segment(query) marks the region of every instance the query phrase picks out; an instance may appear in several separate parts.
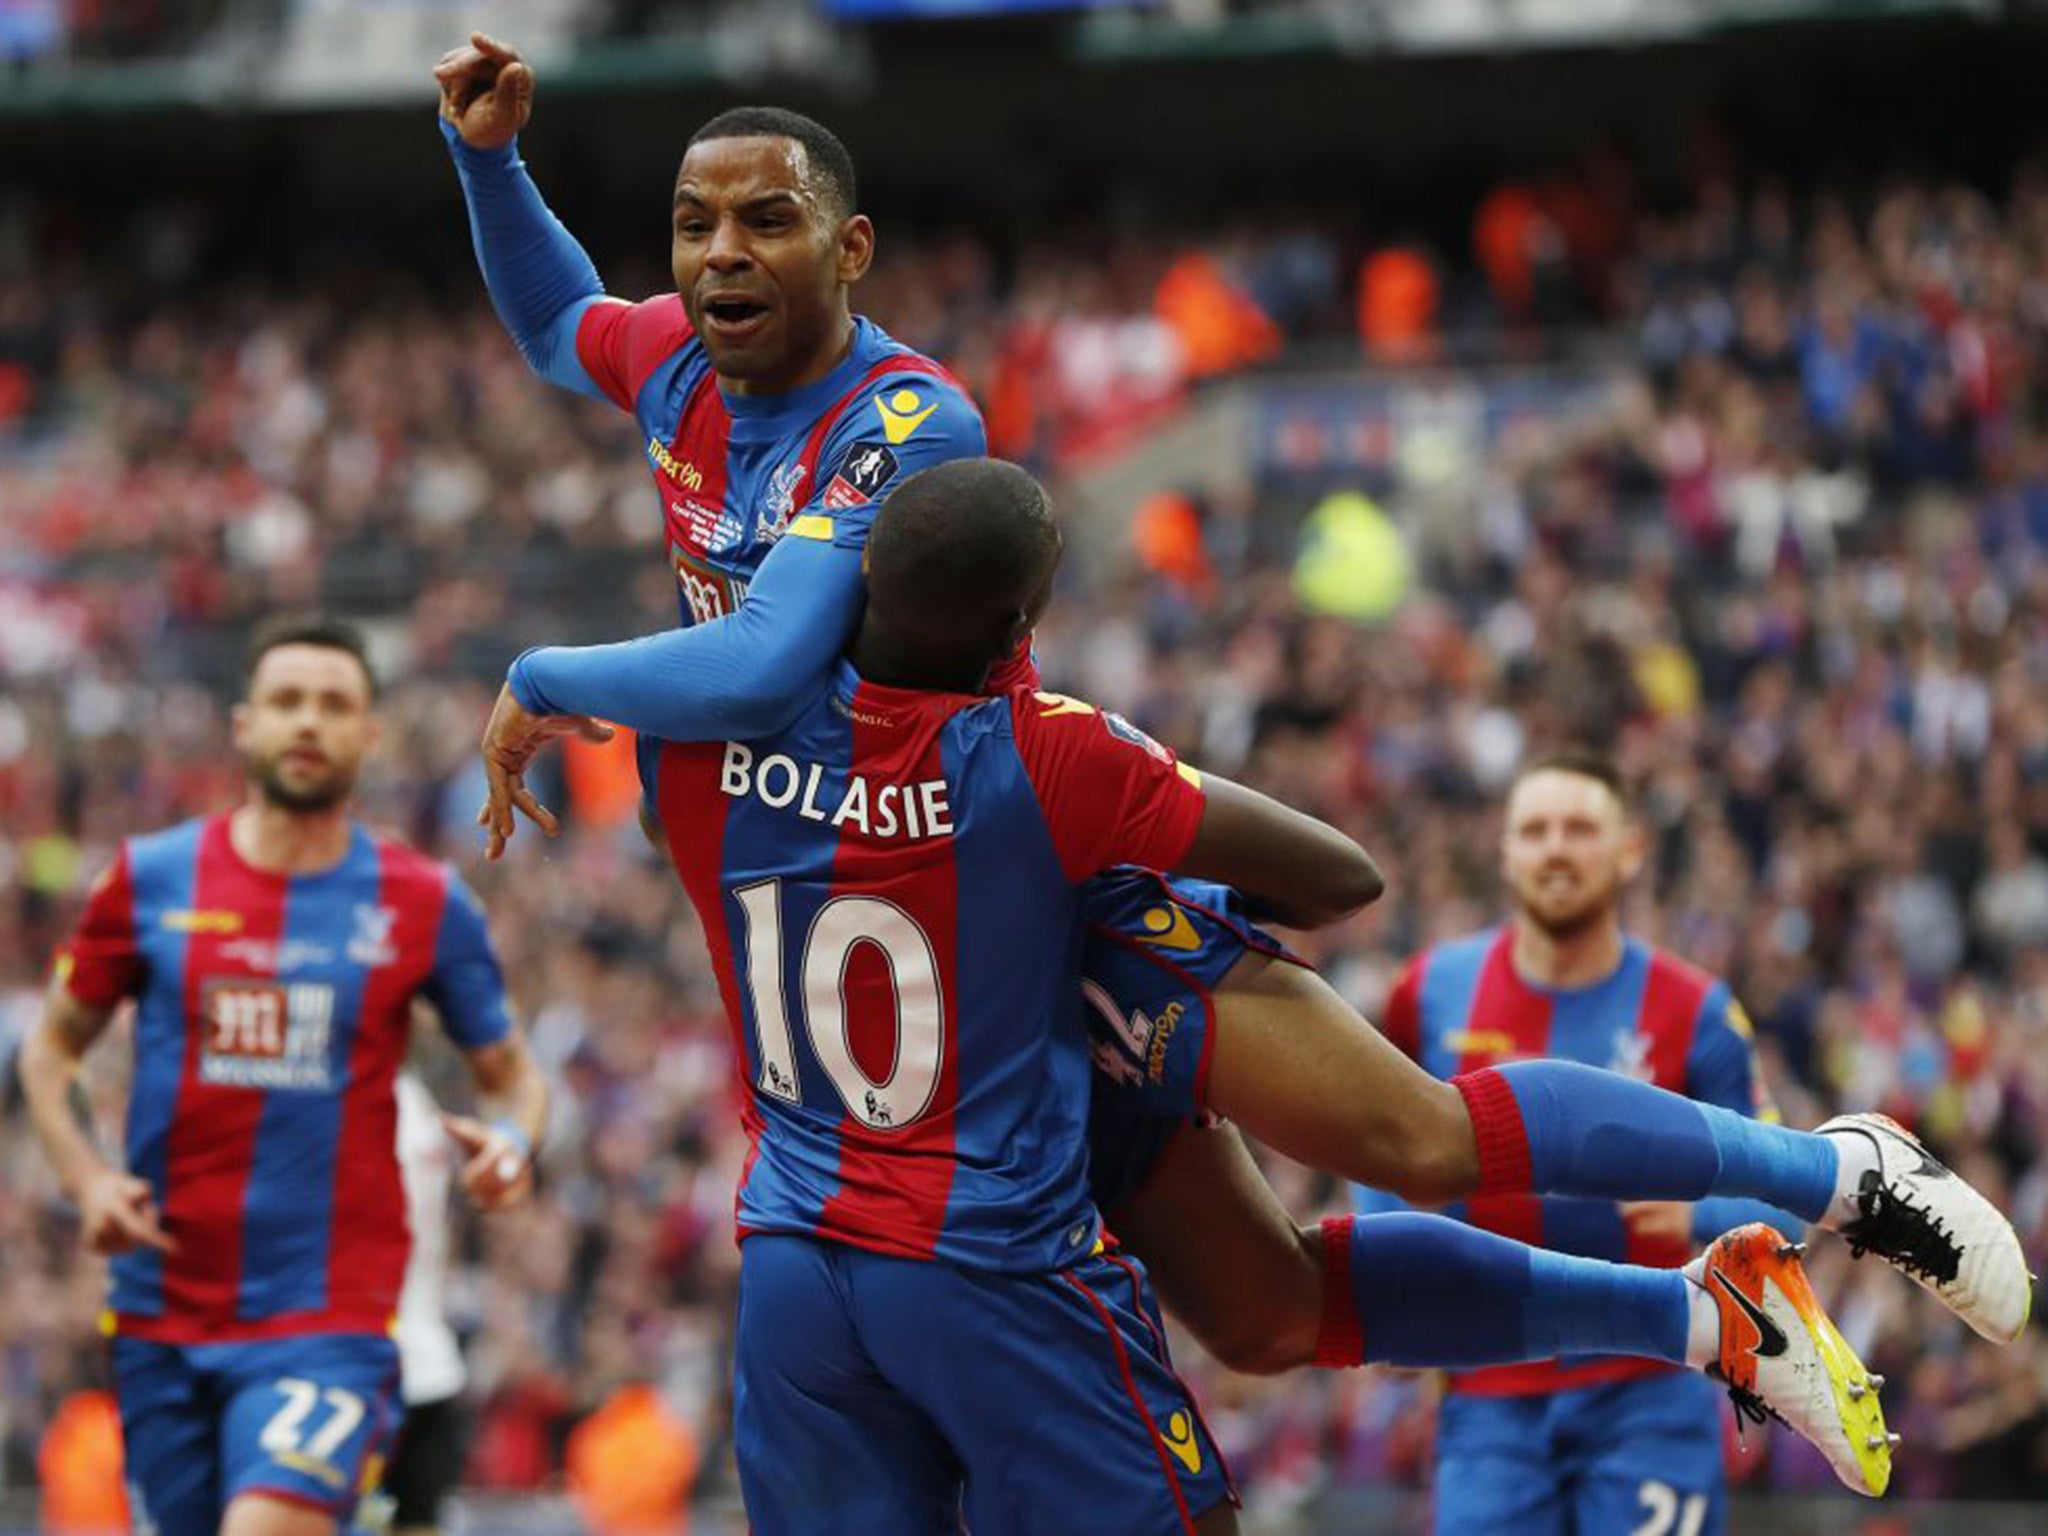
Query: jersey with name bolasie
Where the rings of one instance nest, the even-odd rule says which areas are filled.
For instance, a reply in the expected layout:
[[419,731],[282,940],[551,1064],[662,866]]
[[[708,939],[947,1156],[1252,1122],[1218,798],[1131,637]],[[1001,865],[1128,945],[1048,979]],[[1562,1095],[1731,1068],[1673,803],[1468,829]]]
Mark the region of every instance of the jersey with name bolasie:
[[395,1147],[394,1077],[405,1056],[414,996],[433,1001],[451,1038],[467,1049],[492,1044],[509,1034],[501,976],[477,901],[447,867],[358,825],[338,866],[293,877],[252,868],[234,849],[226,814],[131,839],[92,889],[75,935],[60,961],[68,990],[89,1007],[136,1000],[135,1067],[126,1127],[126,1167],[149,1182],[176,1250],[135,1249],[113,1260],[111,1305],[120,1334],[171,1343],[234,1342],[316,1332],[385,1332],[397,1309],[408,1249],[405,1201]]
[[1005,1272],[1050,1270],[1086,1255],[1099,1233],[1084,1174],[1090,1059],[1079,994],[1079,884],[1111,864],[1171,867],[1190,847],[1205,802],[1198,775],[1121,719],[1071,699],[1019,689],[987,698],[873,686],[843,663],[835,680],[789,729],[758,742],[640,743],[643,779],[683,883],[703,923],[735,1041],[750,1155],[737,1200],[740,1231],[804,1234],[895,1255]]

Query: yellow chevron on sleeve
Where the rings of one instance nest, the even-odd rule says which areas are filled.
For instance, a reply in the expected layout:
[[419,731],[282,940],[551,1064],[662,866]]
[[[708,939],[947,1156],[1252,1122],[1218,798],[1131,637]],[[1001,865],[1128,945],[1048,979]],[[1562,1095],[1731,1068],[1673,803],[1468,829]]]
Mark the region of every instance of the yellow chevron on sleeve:
[[790,536],[828,542],[833,538],[833,520],[829,515],[813,513],[797,517],[789,525],[787,531]]
[[1095,713],[1094,707],[1080,700],[1052,692],[1039,691],[1033,696],[1044,708],[1044,714],[1047,718],[1073,714],[1087,715]]
[[1202,775],[1198,770],[1183,762],[1176,762],[1175,766],[1177,774],[1189,784],[1198,789],[1202,787]]

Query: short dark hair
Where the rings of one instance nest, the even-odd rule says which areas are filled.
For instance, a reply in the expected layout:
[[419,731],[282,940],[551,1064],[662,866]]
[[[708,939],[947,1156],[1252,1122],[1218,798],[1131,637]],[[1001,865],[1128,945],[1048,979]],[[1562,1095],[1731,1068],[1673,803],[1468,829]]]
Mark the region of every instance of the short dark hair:
[[1517,771],[1514,778],[1515,785],[1540,772],[1560,772],[1592,779],[1605,786],[1625,810],[1629,804],[1625,781],[1618,764],[1610,753],[1583,743],[1567,743],[1548,749],[1529,759]]
[[356,661],[365,676],[373,703],[378,694],[378,679],[369,659],[367,644],[361,630],[346,622],[326,615],[279,615],[260,624],[252,635],[244,653],[243,686],[246,695],[262,660],[270,651],[289,645],[307,645],[345,652]]
[[857,188],[854,161],[841,140],[827,128],[808,116],[783,108],[764,106],[741,106],[719,113],[694,133],[685,149],[707,141],[736,138],[777,137],[790,139],[805,147],[808,168],[824,185],[839,218],[846,218],[857,210]]
[[887,614],[892,627],[935,658],[958,658],[1012,621],[1025,583],[1041,581],[1057,561],[1061,538],[1044,488],[1022,467],[994,458],[965,458],[943,462],[912,475],[888,495],[878,511],[868,543],[868,581],[871,603]]

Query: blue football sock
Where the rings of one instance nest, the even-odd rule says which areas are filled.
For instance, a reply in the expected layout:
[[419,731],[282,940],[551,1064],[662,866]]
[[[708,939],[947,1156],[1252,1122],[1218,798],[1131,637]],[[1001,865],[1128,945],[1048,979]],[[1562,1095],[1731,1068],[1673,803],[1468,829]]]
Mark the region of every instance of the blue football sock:
[[1456,1080],[1470,1105],[1480,1146],[1481,1193],[1532,1192],[1597,1198],[1696,1200],[1711,1194],[1763,1199],[1811,1222],[1823,1216],[1835,1192],[1839,1158],[1828,1138],[1768,1124],[1599,1069],[1564,1061],[1526,1061],[1472,1073]]
[[[1379,1363],[1423,1367],[1465,1368],[1549,1359],[1568,1354],[1632,1354],[1684,1364],[1689,1324],[1688,1283],[1680,1272],[1621,1265],[1537,1249],[1444,1217],[1404,1212],[1325,1221],[1326,1284],[1348,1281],[1348,1296],[1326,1296],[1325,1336],[1316,1356],[1321,1364]],[[1334,1315],[1348,1300],[1352,1317],[1339,1321]]]

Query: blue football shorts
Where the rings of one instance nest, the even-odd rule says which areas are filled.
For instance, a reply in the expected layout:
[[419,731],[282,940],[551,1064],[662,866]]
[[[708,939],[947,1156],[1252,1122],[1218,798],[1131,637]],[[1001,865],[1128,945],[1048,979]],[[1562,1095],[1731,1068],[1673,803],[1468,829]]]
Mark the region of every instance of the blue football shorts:
[[382,1335],[315,1334],[256,1342],[180,1346],[117,1336],[111,1352],[135,1528],[167,1536],[215,1536],[228,1505],[241,1494],[256,1493],[327,1512],[344,1522],[363,1491],[375,1482],[402,1417],[397,1344]]
[[1500,1397],[1452,1393],[1443,1402],[1438,1425],[1435,1532],[1441,1536],[1570,1536],[1574,1533],[1621,1532],[1658,1536],[1722,1536],[1727,1516],[1721,1437],[1720,1390],[1702,1374],[1676,1371],[1552,1393]]
[[1251,952],[1294,961],[1283,944],[1248,919],[1240,894],[1226,886],[1122,866],[1095,879],[1083,890],[1086,939],[1082,964],[1082,991],[1095,1065],[1089,1138],[1091,1190],[1098,1208],[1111,1220],[1138,1190],[1181,1128],[1206,1115],[1206,1086],[1215,1026],[1214,992],[1241,959]]
[[743,1493],[754,1536],[956,1536],[963,1524],[977,1536],[1071,1536],[1077,1532],[1182,1536],[1205,1511],[1236,1495],[1192,1397],[1172,1370],[1159,1315],[1141,1266],[1112,1248],[1050,1273],[1001,1274],[885,1255],[800,1236],[755,1233],[743,1242],[735,1352],[734,1440]]

